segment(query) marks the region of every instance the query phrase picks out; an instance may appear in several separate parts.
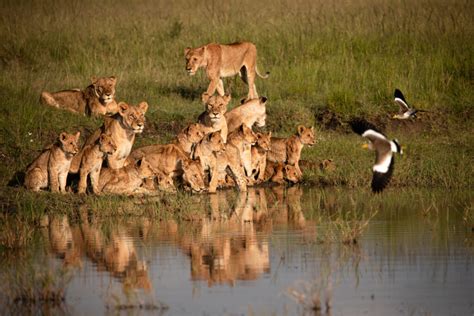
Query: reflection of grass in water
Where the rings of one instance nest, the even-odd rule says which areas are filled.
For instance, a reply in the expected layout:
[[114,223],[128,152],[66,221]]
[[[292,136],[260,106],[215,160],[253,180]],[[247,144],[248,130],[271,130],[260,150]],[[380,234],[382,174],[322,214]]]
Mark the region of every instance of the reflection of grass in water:
[[16,311],[27,311],[33,314],[55,308],[62,310],[66,309],[65,296],[65,289],[70,280],[70,275],[67,269],[62,269],[55,270],[43,264],[20,263],[16,262],[14,268],[10,267],[2,271],[0,278],[1,283],[0,286],[1,291],[0,300],[3,306],[11,312]]
[[34,228],[27,222],[21,219],[17,216],[8,216],[5,214],[0,214],[0,227],[2,227],[0,234],[0,246],[9,249],[16,249],[24,247],[32,240],[33,236]]

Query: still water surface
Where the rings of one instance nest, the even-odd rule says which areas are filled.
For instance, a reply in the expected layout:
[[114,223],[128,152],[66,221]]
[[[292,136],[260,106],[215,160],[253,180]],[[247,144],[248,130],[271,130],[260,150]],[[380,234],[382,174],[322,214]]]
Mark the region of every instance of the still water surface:
[[[125,310],[129,314],[198,315],[313,315],[312,306],[320,304],[320,315],[474,315],[474,254],[473,193],[466,192],[390,191],[376,197],[366,192],[344,190],[328,190],[294,187],[288,188],[275,187],[254,189],[242,194],[230,190],[196,198],[195,206],[204,215],[192,221],[156,220],[141,218],[98,220],[90,212],[80,211],[77,220],[59,216],[50,219],[43,231],[42,254],[52,268],[68,267],[71,277],[66,289],[67,314],[90,315],[118,312],[117,308],[124,305],[166,307],[150,310],[136,308]],[[348,239],[344,237],[359,228],[363,231]]]

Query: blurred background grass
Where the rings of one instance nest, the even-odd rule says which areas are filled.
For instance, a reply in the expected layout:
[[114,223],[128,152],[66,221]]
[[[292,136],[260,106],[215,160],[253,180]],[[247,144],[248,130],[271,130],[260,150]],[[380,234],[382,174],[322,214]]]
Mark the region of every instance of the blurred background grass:
[[[392,185],[419,185],[449,187],[472,187],[474,151],[472,118],[474,101],[474,2],[467,0],[440,1],[436,0],[413,1],[365,0],[325,1],[320,0],[280,1],[217,1],[213,0],[185,1],[58,1],[7,1],[0,2],[1,29],[0,63],[0,155],[4,162],[0,167],[0,182],[5,185],[15,172],[24,169],[45,145],[53,141],[59,132],[81,130],[85,135],[101,124],[101,120],[88,118],[41,106],[38,101],[40,92],[87,87],[92,76],[118,76],[117,100],[135,104],[145,99],[150,105],[145,133],[137,139],[137,145],[168,142],[186,124],[195,120],[202,110],[200,95],[207,87],[208,81],[202,70],[192,78],[185,73],[184,49],[212,42],[227,43],[243,40],[253,41],[258,49],[258,66],[261,72],[270,71],[269,79],[256,81],[258,94],[269,97],[267,129],[282,137],[293,133],[297,124],[315,125],[318,130],[318,144],[312,148],[303,150],[303,158],[315,162],[329,158],[335,161],[337,168],[332,174],[310,167],[305,174],[307,181],[327,184],[366,185],[370,177],[373,155],[360,150],[361,138],[350,133],[343,122],[353,116],[364,116],[384,127],[389,135],[397,138],[408,147],[407,155],[398,161]],[[389,118],[399,109],[393,102],[394,88],[402,89],[411,104],[430,111],[414,122],[393,123]],[[227,78],[224,85],[232,90],[231,108],[247,93],[247,88],[239,78]],[[328,114],[333,123],[327,125]]]

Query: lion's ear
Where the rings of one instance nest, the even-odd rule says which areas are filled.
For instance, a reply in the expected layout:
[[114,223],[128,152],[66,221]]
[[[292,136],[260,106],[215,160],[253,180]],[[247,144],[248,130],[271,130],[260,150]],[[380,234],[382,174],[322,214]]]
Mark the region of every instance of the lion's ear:
[[67,138],[68,136],[66,132],[61,132],[59,136],[59,140],[62,142],[64,142]]
[[91,82],[92,84],[96,84],[96,83],[98,80],[98,78],[94,76],[91,77]]
[[202,97],[202,101],[203,103],[207,103],[207,102],[210,98],[211,96],[206,92],[204,92],[201,97]]
[[124,102],[120,102],[118,105],[119,109],[119,114],[123,116],[128,110],[129,109],[129,105],[128,104]]
[[139,103],[138,108],[144,113],[146,112],[149,106],[147,102],[145,101],[143,101]]
[[114,82],[112,83],[116,83],[117,79],[115,76],[111,76],[108,78]]
[[297,130],[298,134],[301,135],[304,133],[305,129],[306,128],[302,125],[298,125]]
[[310,126],[312,127],[310,128],[312,133],[314,133],[314,126]]
[[268,137],[271,138],[272,134],[271,130],[269,133],[268,131]]
[[227,94],[223,96],[224,101],[227,103],[229,103],[231,99],[231,95],[229,94]]
[[77,142],[78,140],[79,142],[80,135],[80,131],[78,131],[75,136]]
[[190,47],[186,47],[184,51],[184,54],[185,56],[190,52],[191,48]]

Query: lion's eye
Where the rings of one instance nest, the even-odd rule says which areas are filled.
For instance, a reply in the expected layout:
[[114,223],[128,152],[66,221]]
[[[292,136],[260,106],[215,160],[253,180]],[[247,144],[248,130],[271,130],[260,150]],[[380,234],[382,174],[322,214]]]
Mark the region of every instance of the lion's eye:
[[197,58],[195,57],[193,57],[193,61],[197,61]]

